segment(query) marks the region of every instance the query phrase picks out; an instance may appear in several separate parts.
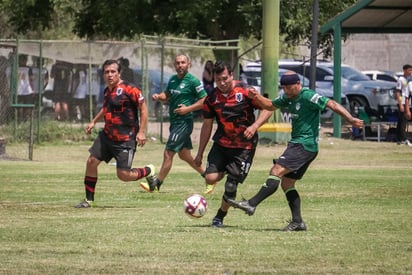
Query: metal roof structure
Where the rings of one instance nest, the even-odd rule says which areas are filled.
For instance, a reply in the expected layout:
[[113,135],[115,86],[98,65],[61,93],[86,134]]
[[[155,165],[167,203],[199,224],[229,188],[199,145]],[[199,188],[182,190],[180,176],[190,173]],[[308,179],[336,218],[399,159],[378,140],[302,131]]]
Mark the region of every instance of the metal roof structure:
[[[412,0],[359,0],[359,1],[341,13],[331,19],[320,28],[321,34],[333,33],[333,51],[334,75],[341,75],[342,34],[353,33],[412,33]],[[334,134],[335,137],[341,137],[341,116],[333,116]],[[339,100],[341,97],[341,77],[335,77],[333,81],[334,83],[334,98]]]
[[321,33],[325,33],[334,29],[338,23],[340,24],[342,33],[412,33],[412,0],[361,0],[346,10],[331,19],[320,28]]

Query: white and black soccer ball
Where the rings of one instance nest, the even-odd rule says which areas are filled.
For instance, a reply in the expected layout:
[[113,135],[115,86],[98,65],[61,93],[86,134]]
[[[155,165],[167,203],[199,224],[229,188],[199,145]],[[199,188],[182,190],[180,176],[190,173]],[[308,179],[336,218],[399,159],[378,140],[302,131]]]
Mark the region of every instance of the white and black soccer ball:
[[184,201],[184,211],[189,217],[196,218],[200,218],[206,214],[207,210],[207,203],[204,197],[198,194],[192,194],[187,197]]

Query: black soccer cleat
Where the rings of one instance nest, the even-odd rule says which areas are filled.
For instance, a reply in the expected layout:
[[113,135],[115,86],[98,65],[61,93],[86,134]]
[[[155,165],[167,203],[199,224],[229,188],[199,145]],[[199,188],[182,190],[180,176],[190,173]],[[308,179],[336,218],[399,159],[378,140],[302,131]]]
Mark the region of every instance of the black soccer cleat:
[[305,224],[302,220],[302,222],[291,221],[288,225],[281,230],[282,231],[286,232],[297,231],[306,231],[307,229]]
[[256,206],[251,206],[248,201],[244,199],[240,201],[236,201],[232,199],[228,198],[227,197],[227,201],[232,207],[241,209],[242,210],[247,214],[250,216],[253,215],[256,209]]
[[214,218],[213,218],[212,222],[211,227],[217,228],[221,228],[223,227],[223,223],[222,219],[216,217]]

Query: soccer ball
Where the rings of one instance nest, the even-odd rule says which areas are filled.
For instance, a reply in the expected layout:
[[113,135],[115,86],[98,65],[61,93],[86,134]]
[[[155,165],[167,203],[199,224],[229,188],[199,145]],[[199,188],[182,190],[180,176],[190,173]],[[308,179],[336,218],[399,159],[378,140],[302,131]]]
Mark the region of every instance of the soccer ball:
[[184,200],[184,211],[189,217],[196,218],[200,218],[205,215],[205,214],[207,210],[207,203],[204,197],[198,194],[193,194],[189,196]]

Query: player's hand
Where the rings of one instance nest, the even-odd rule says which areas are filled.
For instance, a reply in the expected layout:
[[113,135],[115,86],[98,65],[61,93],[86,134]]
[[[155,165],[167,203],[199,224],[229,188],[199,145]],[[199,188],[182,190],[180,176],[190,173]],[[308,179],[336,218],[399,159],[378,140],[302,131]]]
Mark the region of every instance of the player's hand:
[[243,134],[244,134],[244,137],[249,140],[252,139],[256,132],[257,128],[252,124],[252,125],[246,128]]
[[259,93],[254,87],[249,87],[248,90],[248,97],[251,99],[253,99],[257,97]]
[[144,146],[146,142],[146,138],[144,134],[140,133],[139,132],[136,136],[136,140],[137,144],[139,147],[143,147]]
[[91,131],[94,127],[95,125],[92,121],[90,124],[89,122],[89,126],[88,124],[85,129],[85,133],[89,135],[90,133],[91,135]]
[[152,95],[152,99],[155,101],[158,101],[159,99],[159,94],[156,93]]
[[353,126],[357,128],[363,128],[364,124],[364,121],[357,118],[354,118],[353,122],[352,123]]
[[405,111],[405,116],[407,120],[410,120],[412,116],[409,108],[406,108]]
[[187,108],[184,104],[180,104],[179,103],[178,108],[174,109],[174,113],[181,115],[183,115],[187,113]]
[[198,155],[194,158],[194,162],[197,167],[200,167],[202,164],[202,156]]

